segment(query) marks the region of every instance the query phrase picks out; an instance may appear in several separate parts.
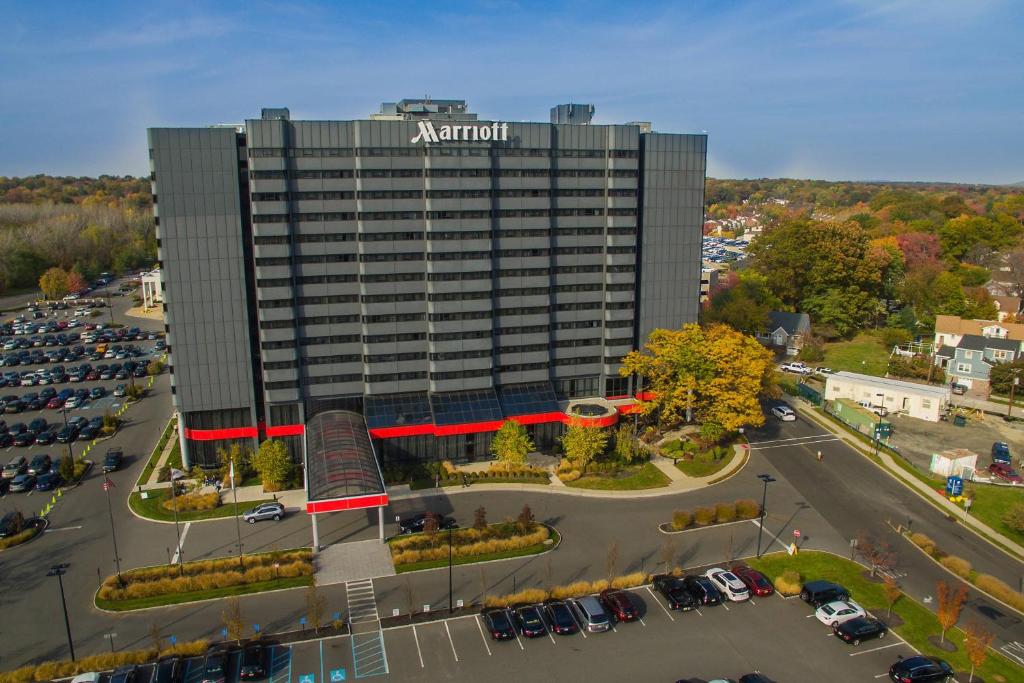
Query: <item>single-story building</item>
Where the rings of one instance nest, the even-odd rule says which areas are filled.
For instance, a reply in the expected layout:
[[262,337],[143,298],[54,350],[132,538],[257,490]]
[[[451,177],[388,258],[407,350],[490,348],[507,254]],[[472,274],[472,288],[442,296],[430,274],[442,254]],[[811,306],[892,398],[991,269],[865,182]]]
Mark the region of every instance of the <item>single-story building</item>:
[[962,448],[944,450],[940,453],[933,453],[929,467],[930,471],[941,476],[959,476],[966,480],[973,480],[978,456],[970,450]]
[[843,371],[827,376],[824,399],[830,401],[845,398],[875,406],[884,406],[889,413],[900,413],[924,420],[938,422],[949,403],[951,392],[949,387],[922,384]]
[[797,355],[802,347],[810,331],[810,320],[808,314],[773,311],[768,314],[769,322],[767,329],[756,333],[756,338],[765,345],[782,348],[786,350],[787,355]]

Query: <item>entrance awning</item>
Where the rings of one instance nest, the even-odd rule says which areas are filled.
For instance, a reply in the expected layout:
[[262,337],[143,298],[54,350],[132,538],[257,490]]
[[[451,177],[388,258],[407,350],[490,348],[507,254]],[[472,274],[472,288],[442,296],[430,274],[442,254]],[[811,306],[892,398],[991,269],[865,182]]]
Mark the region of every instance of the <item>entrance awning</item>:
[[321,413],[312,418],[306,425],[306,469],[307,513],[317,513],[387,506],[388,499],[380,467],[362,416],[349,411],[335,410]]

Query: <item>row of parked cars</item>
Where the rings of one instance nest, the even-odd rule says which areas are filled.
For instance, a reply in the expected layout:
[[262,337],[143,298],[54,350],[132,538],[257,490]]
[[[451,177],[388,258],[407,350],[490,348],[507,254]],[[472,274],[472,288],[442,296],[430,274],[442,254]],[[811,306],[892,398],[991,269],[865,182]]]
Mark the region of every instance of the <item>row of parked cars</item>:
[[[243,681],[257,680],[266,678],[268,674],[268,644],[261,641],[249,641],[239,650],[238,678]],[[232,650],[226,646],[218,645],[210,648],[206,654],[201,665],[202,673],[201,678],[194,680],[190,673],[190,683],[225,683],[229,660]],[[146,683],[184,683],[186,664],[183,658],[176,656],[168,656],[157,661]],[[116,669],[111,675],[108,683],[142,683],[141,673],[144,668],[137,665],[128,665]],[[100,674],[93,672],[79,675],[72,679],[70,683],[99,683]]]
[[[147,352],[135,345],[108,345],[104,343],[94,346],[79,345],[44,352],[41,350],[21,351],[4,355],[0,361],[0,367],[10,367],[53,364],[69,364],[84,360],[99,362],[106,360],[116,360],[121,361],[143,357]],[[154,346],[157,352],[164,350],[165,346],[161,341]],[[16,377],[19,373],[11,370],[4,375],[8,378]],[[9,384],[18,384],[7,379]]]
[[[36,411],[44,409],[59,410],[66,408],[71,409],[80,407],[89,399],[96,400],[104,398],[108,392],[104,387],[98,386],[90,389],[84,388],[75,389],[67,388],[58,392],[51,387],[45,388],[39,392],[31,392],[20,396],[10,395],[0,397],[0,412],[11,414],[15,414],[27,411]],[[119,385],[112,394],[116,396],[124,396],[126,392],[126,385]]]
[[0,420],[0,448],[17,447],[26,447],[34,445],[47,446],[56,443],[66,444],[79,440],[91,440],[97,437],[103,425],[103,416],[98,416],[88,419],[83,416],[72,416],[63,426],[59,423],[48,423],[45,418],[37,418],[28,423],[18,422],[9,424],[4,420]]
[[26,492],[34,490],[43,491],[53,490],[62,483],[62,477],[59,471],[59,464],[51,459],[50,455],[40,454],[28,462],[24,456],[17,456],[4,466],[0,480],[0,494]]

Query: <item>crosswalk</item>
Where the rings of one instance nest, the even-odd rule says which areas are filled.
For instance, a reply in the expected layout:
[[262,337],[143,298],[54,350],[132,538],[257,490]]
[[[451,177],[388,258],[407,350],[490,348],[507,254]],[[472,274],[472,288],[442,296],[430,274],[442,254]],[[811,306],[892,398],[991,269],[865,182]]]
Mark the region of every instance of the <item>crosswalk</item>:
[[798,446],[810,446],[816,444],[837,441],[841,440],[834,435],[829,433],[824,433],[806,436],[772,440],[750,442],[750,450],[763,450],[775,448],[786,448]]
[[1014,641],[1003,645],[1000,649],[1007,657],[1019,664],[1024,665],[1024,644],[1017,641]]
[[354,674],[357,679],[389,673],[386,652],[372,579],[346,582],[346,594],[349,611]]

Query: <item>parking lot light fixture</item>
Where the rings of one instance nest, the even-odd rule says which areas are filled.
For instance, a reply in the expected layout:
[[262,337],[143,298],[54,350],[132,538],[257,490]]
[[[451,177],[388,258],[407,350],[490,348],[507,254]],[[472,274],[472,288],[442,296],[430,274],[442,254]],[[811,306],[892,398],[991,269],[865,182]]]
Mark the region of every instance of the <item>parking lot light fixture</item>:
[[875,451],[874,453],[877,460],[879,450],[880,436],[882,417],[882,413],[884,409],[884,394],[880,393],[876,393],[874,397],[880,399],[877,406],[878,407],[877,414],[878,419],[874,436],[875,446]]
[[759,474],[758,477],[763,483],[763,492],[762,503],[760,513],[759,528],[757,546],[756,557],[761,557],[761,548],[762,536],[766,511],[766,497],[768,484],[777,480],[768,474]]
[[51,566],[46,576],[56,576],[58,579],[61,600],[71,661],[75,662],[75,655],[71,633],[65,595],[63,587],[62,577],[69,566],[68,562]]

